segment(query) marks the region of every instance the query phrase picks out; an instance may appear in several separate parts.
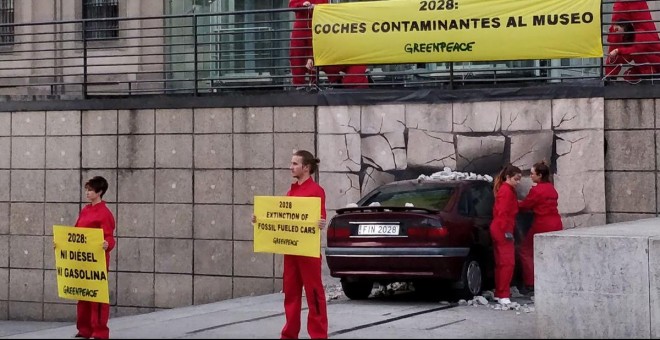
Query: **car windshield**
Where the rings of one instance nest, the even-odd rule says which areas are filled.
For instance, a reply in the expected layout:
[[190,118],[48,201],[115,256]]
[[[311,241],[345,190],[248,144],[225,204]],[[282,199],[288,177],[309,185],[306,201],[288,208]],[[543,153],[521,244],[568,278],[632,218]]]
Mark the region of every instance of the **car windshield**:
[[398,190],[386,191],[382,191],[378,192],[363,203],[362,205],[367,206],[377,201],[382,206],[404,207],[408,203],[409,203],[416,207],[439,210],[443,210],[455,189],[451,187],[437,187],[435,188],[417,188],[414,190],[407,190],[408,188]]

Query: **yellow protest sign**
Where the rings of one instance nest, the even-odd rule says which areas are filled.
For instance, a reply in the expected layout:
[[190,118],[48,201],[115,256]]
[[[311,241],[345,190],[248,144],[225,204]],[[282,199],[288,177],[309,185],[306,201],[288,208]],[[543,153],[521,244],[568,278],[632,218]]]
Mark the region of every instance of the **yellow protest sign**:
[[432,62],[481,61],[538,59],[603,57],[601,34],[601,0],[391,0],[315,5],[312,26],[315,65],[384,64]]
[[264,196],[254,196],[254,214],[256,218],[254,225],[254,252],[263,252],[320,257],[320,230],[317,224],[321,217],[321,200],[317,197]]
[[57,273],[58,296],[65,299],[82,300],[105,303],[109,303],[109,291],[105,252],[102,247],[104,239],[102,229],[94,228],[79,228],[67,226],[53,225],[53,234],[55,245],[55,258]]

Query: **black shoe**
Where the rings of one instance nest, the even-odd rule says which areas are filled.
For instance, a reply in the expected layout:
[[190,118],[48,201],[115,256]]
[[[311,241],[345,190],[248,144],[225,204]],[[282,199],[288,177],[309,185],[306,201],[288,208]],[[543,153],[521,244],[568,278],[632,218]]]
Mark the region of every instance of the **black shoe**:
[[88,339],[92,337],[90,336],[85,336],[80,333],[75,333],[77,334],[73,337],[76,338],[81,338]]
[[525,286],[519,290],[520,293],[525,296],[534,296],[534,286]]

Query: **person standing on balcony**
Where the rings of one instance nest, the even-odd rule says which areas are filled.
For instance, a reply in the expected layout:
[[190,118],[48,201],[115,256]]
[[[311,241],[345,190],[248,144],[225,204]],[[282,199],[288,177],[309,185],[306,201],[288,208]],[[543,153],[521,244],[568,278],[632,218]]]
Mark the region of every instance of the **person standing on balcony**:
[[[305,86],[312,82],[313,72],[313,59],[311,23],[314,5],[328,3],[328,0],[289,0],[289,8],[296,9],[294,22],[290,40],[290,61],[293,86],[298,90],[305,89]],[[309,81],[306,77],[310,77]]]
[[[106,205],[102,198],[108,189],[108,183],[106,179],[100,176],[96,176],[85,182],[86,198],[91,203],[82,208],[74,227],[85,228],[98,228],[103,230],[104,240],[102,246],[105,251],[106,263],[107,270],[109,267],[110,259],[109,255],[115,245],[115,240],[113,235],[115,227],[115,220],[113,215]],[[77,328],[78,332],[75,337],[102,339],[109,339],[109,334],[108,322],[109,316],[109,304],[86,301],[80,300],[77,305]]]
[[367,66],[365,65],[334,65],[332,66],[325,66],[321,68],[326,74],[331,85],[346,88],[369,88],[369,82],[366,74]]
[[495,263],[495,299],[501,304],[505,305],[511,303],[510,298],[510,286],[513,276],[515,265],[515,255],[514,238],[513,234],[515,227],[515,222],[518,211],[518,202],[515,188],[521,180],[522,172],[519,168],[508,163],[499,173],[494,180],[495,203],[493,209],[493,219],[490,226],[490,232],[493,244]]
[[522,268],[524,289],[521,293],[532,294],[534,289],[534,240],[533,238],[535,234],[563,230],[563,225],[558,210],[558,194],[550,180],[550,170],[547,164],[543,161],[533,165],[531,169],[530,176],[534,184],[525,199],[519,202],[519,206],[521,210],[532,210],[534,214],[532,226],[526,235],[522,243],[520,250],[520,257]]

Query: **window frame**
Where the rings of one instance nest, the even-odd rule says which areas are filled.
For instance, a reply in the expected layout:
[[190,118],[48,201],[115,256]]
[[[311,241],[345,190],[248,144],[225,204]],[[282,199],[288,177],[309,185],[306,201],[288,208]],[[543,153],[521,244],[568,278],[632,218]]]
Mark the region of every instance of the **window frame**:
[[1,27],[0,30],[0,47],[11,46],[15,43],[15,33],[16,11],[16,2],[13,0],[0,0],[0,24],[9,24],[9,26]]
[[[101,41],[116,40],[120,39],[120,26],[121,0],[81,0],[81,17],[83,20],[82,30],[83,38],[88,41]],[[92,19],[114,19],[116,20],[105,20],[95,21]],[[94,13],[99,11],[103,11],[103,13]],[[95,7],[97,7],[95,12]]]

